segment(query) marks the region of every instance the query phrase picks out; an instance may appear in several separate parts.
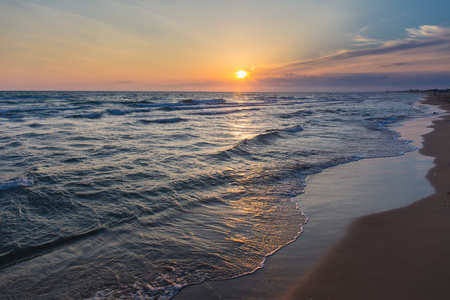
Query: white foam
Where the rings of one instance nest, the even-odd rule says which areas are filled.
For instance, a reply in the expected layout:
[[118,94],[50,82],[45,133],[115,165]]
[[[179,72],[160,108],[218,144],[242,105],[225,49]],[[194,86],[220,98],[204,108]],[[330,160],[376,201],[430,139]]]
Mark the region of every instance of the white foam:
[[8,180],[4,182],[0,183],[0,191],[3,190],[7,190],[19,187],[28,187],[33,185],[35,180],[36,179],[32,176],[21,176],[23,177]]
[[284,131],[293,132],[291,133],[300,132],[304,130],[302,126],[300,125],[294,125],[296,126],[292,126],[284,129]]

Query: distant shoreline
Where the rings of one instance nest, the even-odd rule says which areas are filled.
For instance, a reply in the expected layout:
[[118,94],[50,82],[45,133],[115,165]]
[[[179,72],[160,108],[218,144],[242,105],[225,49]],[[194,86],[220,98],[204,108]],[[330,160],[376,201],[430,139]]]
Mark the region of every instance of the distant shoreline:
[[[435,91],[436,93],[437,94],[444,94],[445,97],[445,94],[450,94],[450,89],[428,89],[424,90],[416,89],[409,89],[411,90],[403,91],[397,91],[395,92],[404,93],[418,93],[429,94],[434,94]],[[432,96],[434,95],[430,95]]]

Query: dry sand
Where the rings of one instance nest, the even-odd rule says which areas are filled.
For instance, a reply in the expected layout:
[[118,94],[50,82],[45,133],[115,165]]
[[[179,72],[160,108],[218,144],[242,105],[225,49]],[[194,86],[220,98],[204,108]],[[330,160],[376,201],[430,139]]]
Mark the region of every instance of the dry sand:
[[[433,123],[434,131],[425,135],[423,146],[420,152],[425,155],[434,157],[435,166],[428,173],[427,177],[435,190],[434,194],[405,207],[362,217],[354,221],[345,237],[330,250],[316,266],[309,271],[289,294],[288,299],[311,299],[315,300],[328,299],[450,299],[450,129],[450,115],[448,114]],[[439,106],[448,112],[450,111],[450,98],[444,94],[436,97],[429,96],[425,103]]]

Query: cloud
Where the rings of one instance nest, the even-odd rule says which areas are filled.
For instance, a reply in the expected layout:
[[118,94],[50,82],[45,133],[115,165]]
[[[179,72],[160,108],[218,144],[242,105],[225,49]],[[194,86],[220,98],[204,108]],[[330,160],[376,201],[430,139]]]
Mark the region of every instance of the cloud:
[[[350,50],[346,49],[327,55],[308,60],[297,61],[274,67],[260,68],[254,67],[254,76],[259,83],[272,85],[276,83],[281,85],[321,87],[336,87],[340,86],[357,88],[361,86],[385,88],[399,86],[404,87],[409,84],[410,86],[427,84],[450,85],[448,73],[450,69],[450,28],[435,26],[425,25],[418,28],[406,28],[406,38],[397,40],[379,41],[362,37],[362,33],[366,31],[367,27],[361,29],[353,40],[366,45],[363,49]],[[378,42],[378,46],[372,46]]]
[[[371,91],[420,89],[435,88],[448,88],[450,84],[450,28],[435,26],[425,25],[418,28],[407,28],[405,38],[397,40],[380,41],[363,37],[362,33],[367,32],[367,27],[362,28],[353,39],[366,46],[361,49],[346,49],[309,60],[296,61],[282,65],[273,65],[265,67],[254,67],[247,82],[248,86],[254,90],[285,91]],[[224,86],[217,82],[186,83],[183,87],[191,87],[204,88],[213,86],[219,88]]]
[[365,32],[370,28],[366,26],[359,30],[359,32],[355,35],[353,36],[352,41],[357,42],[353,45],[358,46],[364,46],[375,45],[380,44],[380,41],[376,39],[369,38],[362,35]]
[[430,37],[445,36],[450,34],[450,29],[437,26],[424,25],[417,28],[406,28],[406,30],[410,38],[414,39],[417,38],[425,38]]
[[392,64],[384,64],[386,65],[381,64],[380,67],[387,68],[389,68],[399,66],[404,66],[408,64],[409,63],[394,63]]
[[305,75],[270,77],[258,79],[255,85],[264,86],[269,90],[292,91],[303,91],[307,92],[320,91],[373,91],[396,90],[407,90],[413,88],[425,89],[430,88],[448,88],[450,80],[450,72],[440,72],[438,73],[344,73],[335,73],[316,75]]

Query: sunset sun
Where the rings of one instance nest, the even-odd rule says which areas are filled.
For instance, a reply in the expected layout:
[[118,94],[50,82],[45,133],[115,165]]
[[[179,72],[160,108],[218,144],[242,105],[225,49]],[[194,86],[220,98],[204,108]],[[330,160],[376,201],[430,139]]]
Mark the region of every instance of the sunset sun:
[[242,70],[236,72],[236,77],[239,78],[245,78],[247,76],[247,72],[246,72]]

